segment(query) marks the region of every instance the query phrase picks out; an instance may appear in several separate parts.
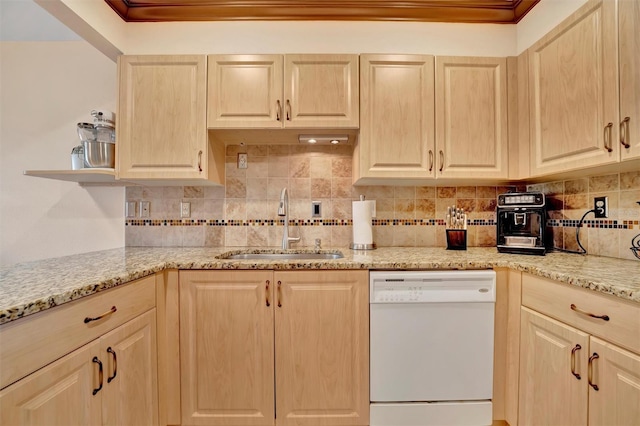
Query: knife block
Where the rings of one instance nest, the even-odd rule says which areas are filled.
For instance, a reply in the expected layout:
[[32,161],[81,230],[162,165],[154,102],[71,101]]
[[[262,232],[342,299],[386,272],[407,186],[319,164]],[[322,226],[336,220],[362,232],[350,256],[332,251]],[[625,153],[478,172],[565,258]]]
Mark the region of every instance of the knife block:
[[467,250],[467,229],[446,229],[447,250]]

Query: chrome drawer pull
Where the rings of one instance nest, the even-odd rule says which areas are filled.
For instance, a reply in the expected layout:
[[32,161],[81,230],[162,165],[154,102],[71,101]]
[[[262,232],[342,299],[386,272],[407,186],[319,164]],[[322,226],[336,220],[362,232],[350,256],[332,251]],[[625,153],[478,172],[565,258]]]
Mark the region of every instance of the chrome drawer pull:
[[596,315],[582,310],[578,308],[575,304],[571,304],[570,306],[571,310],[581,314],[586,315],[593,318],[605,320],[603,321],[609,321],[610,317],[607,315]]
[[116,312],[117,310],[118,309],[114,306],[112,306],[112,308],[108,311],[102,314],[97,317],[91,318],[92,317],[87,317],[83,320],[85,324],[93,321],[97,321]]

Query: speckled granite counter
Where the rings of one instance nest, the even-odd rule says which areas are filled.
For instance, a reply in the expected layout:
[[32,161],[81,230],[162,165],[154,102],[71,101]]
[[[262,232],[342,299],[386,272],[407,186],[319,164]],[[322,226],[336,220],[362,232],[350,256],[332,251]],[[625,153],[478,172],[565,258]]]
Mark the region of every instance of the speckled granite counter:
[[365,252],[355,252],[347,248],[340,248],[345,258],[334,260],[298,260],[294,261],[240,260],[224,260],[215,257],[230,250],[223,248],[125,248],[102,251],[25,263],[0,268],[0,324],[14,320],[166,269],[267,269],[283,270],[292,269],[464,269],[506,267],[597,291],[640,303],[640,262],[591,256],[584,256],[562,253],[550,253],[543,257],[506,254],[498,253],[495,248],[471,248],[466,251],[448,251],[443,248],[411,248],[385,247]]

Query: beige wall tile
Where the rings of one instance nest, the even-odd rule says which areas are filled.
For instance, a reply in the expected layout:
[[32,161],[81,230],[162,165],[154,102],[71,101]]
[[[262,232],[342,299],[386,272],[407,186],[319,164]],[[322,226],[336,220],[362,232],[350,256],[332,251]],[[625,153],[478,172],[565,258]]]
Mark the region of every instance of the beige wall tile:
[[437,198],[442,199],[452,199],[456,197],[456,187],[437,187],[436,191],[437,197]]
[[477,211],[477,204],[476,199],[467,199],[459,198],[457,199],[456,200],[456,207],[459,208],[464,209],[465,212],[470,213]]
[[248,227],[244,226],[226,226],[225,229],[225,246],[247,246],[247,231]]
[[[576,228],[571,227],[569,228],[563,228],[564,240],[564,249],[574,251],[581,251],[577,243],[576,234]],[[589,233],[587,227],[580,228],[579,236],[580,242],[584,248],[589,247]]]
[[580,178],[582,179],[570,180],[564,182],[564,191],[565,195],[570,194],[580,194],[587,193],[589,189],[589,182],[588,178]]
[[310,158],[306,157],[291,157],[289,161],[289,177],[298,178],[310,178]]
[[161,226],[162,240],[162,247],[181,247],[183,244],[183,227],[179,226]]
[[389,247],[393,246],[393,237],[394,231],[391,226],[373,226],[373,240],[375,244],[379,247]]
[[268,177],[289,177],[289,157],[283,156],[270,156],[268,160]]
[[495,212],[496,210],[497,205],[497,201],[496,197],[491,199],[477,199],[476,202],[476,212]]
[[330,179],[332,176],[332,159],[329,157],[323,157],[315,156],[310,158],[310,178],[317,178]]
[[431,187],[427,186],[421,187],[420,186],[415,188],[415,197],[419,199],[428,199],[432,198],[432,199],[436,198],[436,194],[435,187]]
[[415,206],[415,219],[421,219],[425,218],[430,219],[435,217],[436,206],[435,199],[416,199]]
[[268,227],[264,226],[248,226],[247,229],[247,245],[254,247],[269,247],[269,231]]
[[[179,199],[180,198],[185,198],[186,196],[184,191],[184,187],[180,186],[175,186],[177,187],[163,187],[162,190],[163,188],[162,198],[166,199],[169,198]],[[189,198],[196,198],[194,197],[186,197]],[[201,191],[204,192],[204,190]]]
[[416,193],[415,187],[411,186],[399,186],[394,188],[394,198],[397,199],[415,199]]
[[415,199],[394,199],[394,219],[415,219]]
[[200,186],[186,186],[185,188],[184,186],[183,197],[186,198],[204,198],[204,187]]
[[230,220],[246,220],[246,203],[244,199],[226,199],[225,208],[225,219]]
[[640,205],[637,203],[640,202],[640,189],[636,190],[630,190],[620,191],[619,196],[619,219],[638,220],[640,217]]
[[310,194],[311,198],[315,199],[324,198],[331,198],[331,178],[310,178]]
[[333,199],[340,198],[345,198],[352,199],[351,191],[351,187],[352,187],[350,178],[332,178],[331,196]]
[[204,209],[206,213],[207,217],[204,219],[224,219],[225,216],[224,211],[225,213],[224,207],[225,203],[223,199],[204,199]]
[[609,174],[611,175],[595,176],[589,178],[589,192],[602,192],[615,191],[619,190],[619,174]]
[[215,226],[206,226],[204,232],[205,241],[204,245],[207,247],[221,247],[225,246],[225,227]]
[[260,177],[265,178],[269,176],[268,169],[269,171],[269,166],[268,157],[249,156],[247,165],[246,174],[247,177],[256,178]]
[[564,182],[562,181],[555,181],[557,182],[553,182],[545,183],[543,186],[543,191],[546,195],[553,196],[562,196],[564,193]]
[[242,169],[238,168],[237,163],[237,156],[229,156],[225,157],[225,171],[226,177],[246,177],[247,169]]
[[246,205],[246,218],[249,220],[277,219],[277,208],[273,210],[269,208],[269,204],[267,200],[261,199],[263,200],[247,200]]
[[189,202],[190,204],[191,215],[190,216],[191,219],[207,219],[210,217],[210,213],[205,209],[205,199],[186,199],[185,201]]
[[436,226],[417,226],[415,232],[416,230],[416,236],[415,245],[421,247],[436,247]]
[[263,199],[267,199],[267,192],[268,178],[247,178],[246,187],[246,199],[249,200]]
[[226,198],[245,198],[247,190],[246,189],[246,177],[226,177]]
[[376,199],[376,219],[394,219],[394,199]]
[[269,177],[267,184],[267,199],[272,200],[279,200],[280,198],[281,192],[284,187],[289,188],[289,178],[273,178]]
[[206,186],[208,187],[204,187],[204,198],[207,199],[224,199],[225,197],[225,187],[223,186],[210,186],[212,187]]
[[332,210],[333,218],[338,219],[351,219],[352,215],[352,201],[343,199],[332,199]]
[[496,187],[494,186],[481,186],[477,187],[477,197],[480,198],[490,198],[495,199],[497,198],[497,194]]
[[416,244],[416,225],[411,225],[409,226],[398,226],[393,233],[393,246],[398,247],[414,247]]
[[268,145],[247,145],[245,150],[248,155],[253,156],[257,156],[264,157],[268,156],[269,150],[269,149]]
[[331,163],[332,177],[352,177],[352,159],[344,157],[334,157]]
[[459,198],[475,199],[477,195],[476,187],[474,186],[459,186],[456,190],[456,197]]
[[289,178],[290,199],[311,199],[311,178]]
[[620,173],[620,190],[640,190],[640,171],[636,171],[632,172]]
[[352,226],[333,226],[331,230],[331,234],[332,246],[337,247],[348,247],[352,240]]
[[183,247],[200,247],[204,246],[205,240],[205,226],[189,226],[183,227]]
[[453,198],[440,198],[436,199],[436,217],[439,218],[444,219],[447,213],[447,211],[448,207],[452,207],[456,204],[456,200]]
[[492,226],[476,226],[476,245],[486,247],[496,246],[496,227]]

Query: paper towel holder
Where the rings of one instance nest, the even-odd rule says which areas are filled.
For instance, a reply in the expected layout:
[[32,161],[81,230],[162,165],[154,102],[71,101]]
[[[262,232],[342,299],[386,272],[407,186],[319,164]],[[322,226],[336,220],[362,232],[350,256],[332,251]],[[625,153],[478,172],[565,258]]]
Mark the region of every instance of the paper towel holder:
[[[350,249],[355,250],[372,250],[377,248],[376,243],[356,243],[352,242],[350,245]],[[360,202],[365,200],[365,196],[360,194],[359,198]]]

